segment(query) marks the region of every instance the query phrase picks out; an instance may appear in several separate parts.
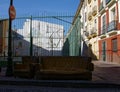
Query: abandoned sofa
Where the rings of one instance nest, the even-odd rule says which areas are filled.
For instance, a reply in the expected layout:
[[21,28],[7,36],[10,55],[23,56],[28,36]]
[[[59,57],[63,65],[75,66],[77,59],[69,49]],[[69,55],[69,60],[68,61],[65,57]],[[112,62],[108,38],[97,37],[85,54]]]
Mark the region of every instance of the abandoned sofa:
[[92,71],[94,70],[94,66],[92,62],[91,64],[91,59],[90,57],[86,57],[72,56],[48,56],[44,57],[41,57],[41,58],[40,62],[39,67],[36,72],[35,74],[35,78],[38,79],[52,79],[57,80],[55,79],[70,80],[68,79],[72,80],[70,79],[75,80],[91,80],[92,78]]

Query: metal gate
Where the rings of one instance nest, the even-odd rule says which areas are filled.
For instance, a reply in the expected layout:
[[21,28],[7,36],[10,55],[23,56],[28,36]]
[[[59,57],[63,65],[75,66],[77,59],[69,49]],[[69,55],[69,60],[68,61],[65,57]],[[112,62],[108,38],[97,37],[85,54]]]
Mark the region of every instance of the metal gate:
[[[72,21],[74,17],[72,14],[55,14],[54,16],[50,15],[49,16],[45,15],[32,16],[24,17],[19,17],[14,20],[13,19],[12,26],[12,42],[11,40],[12,46],[12,56],[61,56],[63,55],[62,51],[64,43],[64,39],[65,35],[69,29],[72,25]],[[1,56],[7,56],[8,48],[8,32],[7,30],[5,34],[3,37],[4,41],[4,45],[2,49],[3,50]]]

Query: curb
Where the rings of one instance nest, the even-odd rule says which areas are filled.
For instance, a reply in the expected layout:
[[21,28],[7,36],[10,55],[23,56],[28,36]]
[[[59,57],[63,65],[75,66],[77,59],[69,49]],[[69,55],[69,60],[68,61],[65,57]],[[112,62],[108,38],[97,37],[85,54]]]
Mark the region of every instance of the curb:
[[22,86],[34,86],[49,87],[56,87],[71,88],[116,88],[120,89],[120,84],[108,83],[97,82],[87,81],[73,80],[23,80],[22,82],[22,78],[21,80],[16,81],[18,80],[0,80],[0,85],[7,85]]

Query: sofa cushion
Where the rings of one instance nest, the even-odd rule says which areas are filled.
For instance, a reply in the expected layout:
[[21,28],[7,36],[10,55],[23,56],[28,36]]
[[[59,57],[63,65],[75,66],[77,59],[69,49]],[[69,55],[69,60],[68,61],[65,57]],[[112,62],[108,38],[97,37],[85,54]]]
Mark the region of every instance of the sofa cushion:
[[52,70],[48,69],[50,70],[41,69],[40,72],[40,73],[49,74],[49,73],[52,74],[52,73],[55,74],[75,74],[88,73],[89,71],[84,69],[80,69],[75,71],[76,70],[70,70],[72,71],[66,70]]

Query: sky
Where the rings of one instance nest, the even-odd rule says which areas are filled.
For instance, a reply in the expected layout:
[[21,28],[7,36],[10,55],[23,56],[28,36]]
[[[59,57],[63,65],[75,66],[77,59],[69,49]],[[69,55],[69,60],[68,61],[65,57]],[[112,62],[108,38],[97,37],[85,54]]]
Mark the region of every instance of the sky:
[[[63,12],[68,13],[73,13],[73,15],[76,11],[78,7],[80,0],[13,0],[13,4],[16,10],[16,16],[32,15],[33,15],[43,12],[55,12],[59,13],[60,12],[65,13]],[[3,17],[9,16],[8,15],[8,9],[10,4],[10,0],[0,0],[0,18]]]

